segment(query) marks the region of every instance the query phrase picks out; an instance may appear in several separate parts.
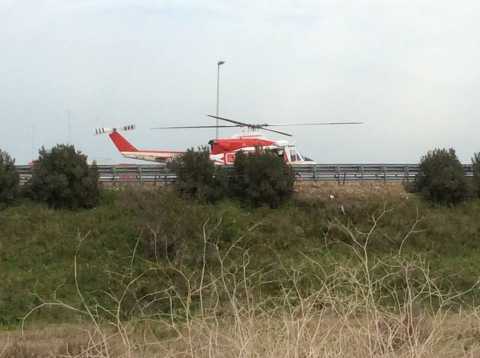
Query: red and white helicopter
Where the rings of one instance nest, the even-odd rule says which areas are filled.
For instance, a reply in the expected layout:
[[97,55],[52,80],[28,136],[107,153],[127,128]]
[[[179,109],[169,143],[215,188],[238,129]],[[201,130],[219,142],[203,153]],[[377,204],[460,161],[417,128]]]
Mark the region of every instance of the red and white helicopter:
[[[362,122],[323,122],[301,123],[277,124],[252,124],[238,121],[223,117],[208,115],[209,117],[230,123],[226,125],[175,126],[151,128],[164,130],[175,129],[222,128],[229,128],[238,127],[243,128],[247,131],[242,134],[233,136],[229,138],[221,138],[213,139],[208,142],[210,146],[210,158],[216,165],[233,165],[236,153],[240,151],[247,152],[253,152],[259,149],[266,150],[271,150],[282,156],[287,163],[292,165],[307,164],[316,164],[313,160],[300,154],[296,149],[295,145],[289,143],[285,140],[277,140],[269,139],[256,133],[259,130],[270,131],[285,136],[291,137],[292,134],[281,131],[268,128],[269,127],[302,126],[333,125],[339,125],[362,124]],[[96,134],[108,134],[116,147],[123,156],[127,158],[156,162],[165,164],[184,153],[184,151],[160,150],[150,150],[138,149],[134,146],[123,136],[118,132],[132,130],[136,127],[133,124],[118,128],[99,128],[95,130]]]

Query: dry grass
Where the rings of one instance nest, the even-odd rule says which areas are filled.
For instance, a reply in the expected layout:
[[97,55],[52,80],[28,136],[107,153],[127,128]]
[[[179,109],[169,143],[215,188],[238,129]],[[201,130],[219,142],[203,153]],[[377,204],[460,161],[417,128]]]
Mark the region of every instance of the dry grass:
[[313,301],[306,300],[294,309],[275,312],[251,312],[245,307],[238,307],[238,312],[231,317],[226,318],[221,315],[204,317],[197,316],[187,322],[175,324],[168,321],[145,321],[141,323],[125,322],[119,332],[105,325],[99,333],[95,328],[67,327],[66,326],[28,330],[22,336],[20,332],[1,334],[0,341],[3,350],[0,357],[121,357],[327,357],[480,357],[480,316],[477,310],[455,313],[440,311],[429,314],[420,311],[412,315],[408,312],[394,313],[378,310],[362,314],[351,312],[335,312],[330,309],[319,309]]
[[[480,328],[478,311],[454,313],[416,314],[413,320],[408,315],[379,312],[369,318],[363,315],[339,315],[307,306],[304,313],[299,309],[293,311],[273,314],[241,312],[234,318],[197,317],[190,322],[173,327],[166,321],[162,330],[159,322],[143,323],[142,329],[125,324],[129,340],[123,341],[119,332],[115,333],[107,326],[103,331],[104,337],[97,336],[94,329],[87,330],[76,327],[59,327],[25,331],[23,338],[20,333],[1,334],[0,345],[4,347],[0,357],[96,357],[305,357],[480,357]],[[162,332],[163,338],[158,335]]]
[[65,356],[81,353],[84,348],[89,344],[85,334],[89,328],[71,325],[56,325],[54,326],[45,326],[41,328],[32,328],[25,331],[23,335],[20,331],[10,332],[8,331],[0,333],[0,347],[4,348],[0,350],[0,357],[20,357],[24,358],[31,357],[38,357]]
[[[332,273],[324,273],[320,262],[312,261],[324,283],[319,289],[308,293],[298,285],[303,273],[285,269],[285,275],[289,275],[291,284],[280,297],[262,297],[256,290],[261,274],[248,272],[249,252],[243,252],[243,265],[231,266],[230,256],[238,253],[236,247],[241,237],[228,250],[220,252],[204,230],[203,267],[195,276],[188,275],[172,263],[170,268],[182,278],[182,291],[175,287],[147,294],[152,300],[166,300],[170,302],[170,312],[162,316],[143,313],[149,303],[139,299],[139,314],[126,321],[121,319],[123,300],[138,277],[131,277],[123,294],[115,298],[117,306],[109,309],[110,319],[106,320],[97,315],[99,307],[88,307],[77,284],[78,293],[83,303],[82,307],[75,308],[61,302],[50,303],[75,311],[88,318],[88,324],[82,327],[63,326],[44,329],[34,329],[0,335],[0,357],[140,357],[290,357],[294,358],[323,357],[480,357],[480,307],[470,307],[464,311],[452,305],[463,293],[441,292],[429,274],[428,266],[423,261],[403,257],[400,252],[385,261],[372,258],[369,253],[370,241],[384,213],[373,219],[373,225],[368,232],[362,232],[337,224],[350,239],[347,243],[357,259],[347,267],[340,266]],[[209,271],[206,261],[206,251],[213,247],[216,251],[220,270],[215,273]],[[49,305],[45,302],[39,309]]]

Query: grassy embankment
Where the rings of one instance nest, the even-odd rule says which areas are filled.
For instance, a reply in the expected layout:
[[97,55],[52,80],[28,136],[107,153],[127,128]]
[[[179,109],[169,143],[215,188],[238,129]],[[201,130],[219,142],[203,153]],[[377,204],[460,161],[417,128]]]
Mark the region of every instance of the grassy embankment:
[[[243,208],[236,203],[224,202],[213,206],[196,204],[179,199],[172,192],[134,191],[105,193],[102,203],[97,209],[77,212],[50,210],[40,205],[24,202],[0,212],[0,323],[7,328],[18,326],[29,311],[41,304],[28,318],[27,324],[42,325],[51,322],[94,324],[112,323],[116,337],[131,354],[132,348],[125,324],[131,325],[135,336],[140,328],[131,322],[157,322],[155,327],[142,332],[142,337],[151,336],[158,340],[174,337],[193,349],[206,339],[240,341],[248,345],[269,342],[278,349],[313,345],[317,339],[332,344],[331,338],[355,340],[368,354],[413,349],[420,345],[432,345],[443,339],[431,336],[432,327],[442,327],[445,312],[464,310],[475,313],[480,291],[476,285],[480,271],[480,201],[473,201],[453,208],[431,207],[412,195],[363,195],[361,200],[352,195],[335,194],[333,200],[323,192],[320,199],[300,198],[276,210]],[[87,345],[94,341],[107,350],[107,334],[97,328]],[[324,329],[315,328],[319,318],[333,329],[326,335]],[[219,342],[207,342],[203,347],[218,349]],[[267,333],[272,330],[279,332],[278,342]],[[467,334],[470,347],[478,332]],[[175,344],[171,343],[162,349],[175,349]],[[449,324],[461,320],[456,315]],[[331,324],[345,322],[341,327]]]

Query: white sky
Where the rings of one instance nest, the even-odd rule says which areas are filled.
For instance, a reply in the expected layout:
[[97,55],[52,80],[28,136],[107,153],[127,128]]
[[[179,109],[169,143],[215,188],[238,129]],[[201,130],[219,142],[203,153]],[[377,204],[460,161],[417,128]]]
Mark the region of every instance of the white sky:
[[[152,149],[178,149],[205,144],[214,136],[214,130],[152,131],[151,127],[166,125],[203,125],[215,123],[204,115],[215,112],[217,59],[227,60],[221,71],[220,114],[234,119],[255,122],[364,121],[362,126],[289,128],[300,150],[320,163],[415,162],[428,150],[437,147],[454,147],[462,161],[468,162],[473,153],[480,150],[478,142],[478,124],[480,84],[480,2],[472,0],[350,0],[202,1],[170,0],[0,0],[0,148],[8,151],[21,164],[32,160],[41,144],[47,147],[69,140],[92,159],[110,163],[125,162],[106,137],[92,135],[95,127],[136,124],[138,129],[125,135],[138,147]],[[235,130],[222,130],[224,136],[235,134]],[[69,137],[68,110],[72,119]]]

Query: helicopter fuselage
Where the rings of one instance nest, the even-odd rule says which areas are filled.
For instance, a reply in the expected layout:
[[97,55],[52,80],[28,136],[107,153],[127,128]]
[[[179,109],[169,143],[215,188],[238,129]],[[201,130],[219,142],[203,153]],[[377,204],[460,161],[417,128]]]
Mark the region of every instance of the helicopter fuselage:
[[314,164],[314,161],[302,155],[297,151],[295,146],[290,144],[284,140],[271,140],[258,135],[241,135],[230,138],[226,138],[214,139],[209,141],[210,149],[210,157],[217,165],[231,165],[234,163],[236,154],[240,151],[247,153],[252,153],[261,150],[270,150],[276,153],[284,159],[288,164]]

